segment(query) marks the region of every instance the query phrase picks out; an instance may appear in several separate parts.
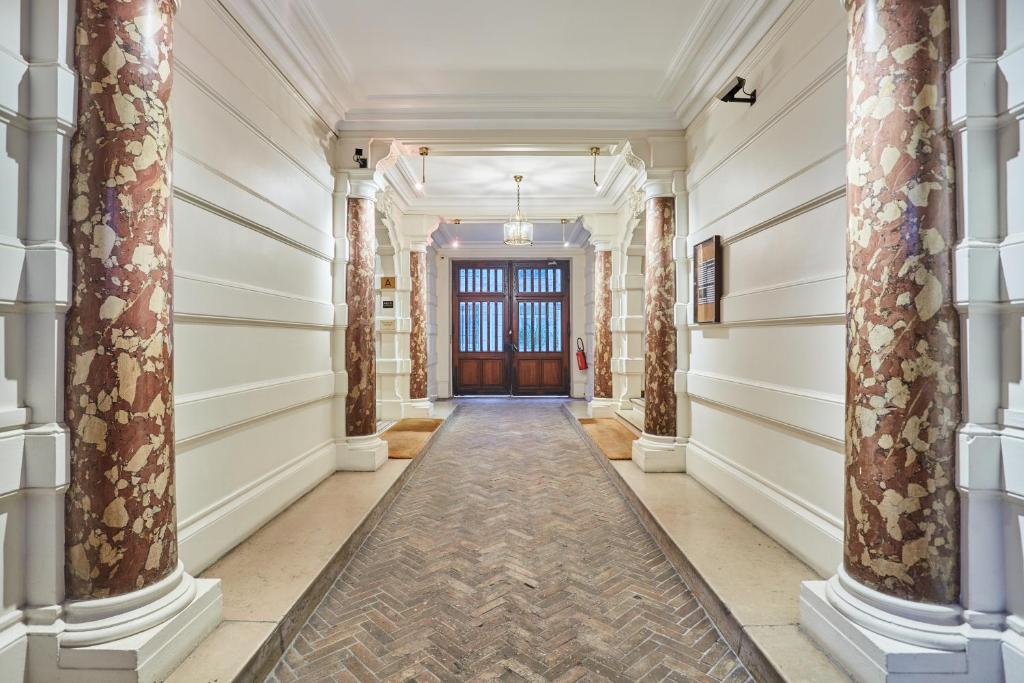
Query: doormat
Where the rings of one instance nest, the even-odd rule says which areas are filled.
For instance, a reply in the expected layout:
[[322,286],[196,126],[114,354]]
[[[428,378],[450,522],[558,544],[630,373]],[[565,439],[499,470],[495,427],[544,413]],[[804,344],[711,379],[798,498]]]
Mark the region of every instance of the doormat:
[[619,420],[615,418],[580,418],[579,422],[590,437],[604,453],[609,460],[630,460],[632,455],[632,443],[639,437],[631,431]]
[[430,438],[444,421],[440,419],[420,418],[410,418],[401,420],[381,435],[382,439],[388,443],[389,458],[398,459],[411,459],[416,457]]

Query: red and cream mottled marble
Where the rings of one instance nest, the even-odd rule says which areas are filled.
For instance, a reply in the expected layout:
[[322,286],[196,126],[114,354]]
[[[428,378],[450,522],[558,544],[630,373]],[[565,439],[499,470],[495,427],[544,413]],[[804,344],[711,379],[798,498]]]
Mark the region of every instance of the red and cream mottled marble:
[[849,11],[848,98],[848,244],[845,568],[854,579],[885,594],[921,602],[954,603],[959,596],[959,504],[954,475],[957,429],[960,420],[958,318],[952,299],[952,250],[955,238],[955,209],[953,149],[948,128],[946,75],[951,54],[948,0],[854,0]]
[[72,302],[66,326],[66,419],[71,435],[71,483],[66,495],[66,594],[69,599],[94,599],[129,593],[165,578],[176,567],[178,556],[175,513],[172,366],[170,171],[171,135],[168,102],[171,91],[173,0],[78,0],[75,63],[79,75],[78,124],[71,150],[69,241],[73,256]]
[[611,328],[612,306],[611,281],[612,272],[612,253],[607,250],[596,251],[595,276],[595,336],[593,365],[594,371],[594,397],[599,398],[612,398],[613,392],[611,361],[612,355],[612,333]]
[[369,199],[350,197],[348,201],[348,221],[349,259],[346,270],[348,321],[346,336],[346,368],[348,379],[348,391],[346,399],[346,436],[364,436],[374,434],[376,430],[375,343],[375,299],[374,294],[375,264],[375,203]]
[[410,256],[411,290],[410,295],[410,309],[411,321],[410,344],[411,371],[410,376],[410,399],[427,399],[428,388],[427,367],[427,323],[426,288],[427,272],[426,253],[418,251],[411,251]]
[[648,200],[646,207],[645,316],[646,334],[645,367],[645,433],[660,436],[675,436],[677,416],[674,377],[677,363],[676,332],[674,324],[675,289],[675,265],[673,257],[673,244],[675,229],[675,200],[671,197],[656,197]]

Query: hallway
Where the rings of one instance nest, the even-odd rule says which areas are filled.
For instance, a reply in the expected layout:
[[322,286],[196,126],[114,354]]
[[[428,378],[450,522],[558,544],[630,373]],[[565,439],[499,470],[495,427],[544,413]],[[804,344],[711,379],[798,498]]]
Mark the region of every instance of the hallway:
[[433,680],[512,680],[745,681],[749,678],[691,593],[626,504],[566,418],[557,399],[478,399],[465,401],[428,452],[399,496],[301,631],[268,681]]
[[320,0],[0,0],[0,596],[0,681],[16,683],[289,683],[293,681],[682,680],[775,683],[1024,683],[1024,21],[1024,0],[663,0],[489,3]]

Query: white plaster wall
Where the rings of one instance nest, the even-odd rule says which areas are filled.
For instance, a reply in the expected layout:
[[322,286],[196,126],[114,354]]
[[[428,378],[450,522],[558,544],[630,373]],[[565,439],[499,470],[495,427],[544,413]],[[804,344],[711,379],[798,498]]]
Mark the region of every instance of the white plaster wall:
[[687,455],[687,471],[823,575],[832,575],[841,558],[843,467],[845,212],[845,16],[838,2],[795,1],[737,71],[759,92],[756,106],[712,102],[687,129],[690,247],[716,234],[723,241],[724,281],[721,324],[693,326],[687,388],[692,400],[692,436]]
[[[584,273],[585,277],[584,286],[584,305],[585,335],[583,339],[587,357],[588,368],[584,374],[586,378],[584,386],[583,397],[591,401],[594,396],[594,369],[593,365],[595,357],[594,347],[595,343],[595,336],[596,278],[596,251],[592,245],[588,245],[585,250]],[[573,367],[578,367],[575,357],[572,358]],[[574,355],[576,348],[574,338],[572,351]]]
[[172,101],[174,121],[175,372],[178,512],[181,555],[189,572],[199,572],[334,470],[331,356],[332,173],[326,156],[330,131],[215,0],[185,1],[175,21],[176,75]]
[[68,299],[69,260],[66,245],[67,150],[74,119],[74,76],[70,66],[68,0],[1,0],[0,5],[0,267],[0,679],[21,681],[25,668],[26,642],[22,610],[26,607],[52,604],[63,599],[63,495],[67,480],[67,443],[61,422],[63,410],[63,322]]
[[432,400],[438,397],[438,300],[438,268],[436,251],[433,246],[428,246],[425,256],[427,265],[426,301],[427,315],[427,359],[428,397]]
[[959,0],[953,2],[954,66],[950,75],[950,108],[956,143],[960,237],[956,251],[956,297],[960,311],[965,424],[960,435],[958,483],[962,502],[962,604],[973,613],[1008,613],[1002,648],[1006,680],[1024,680],[1024,403],[1022,336],[1024,301],[1024,155],[1020,146],[1024,135],[1024,3],[1019,0]]

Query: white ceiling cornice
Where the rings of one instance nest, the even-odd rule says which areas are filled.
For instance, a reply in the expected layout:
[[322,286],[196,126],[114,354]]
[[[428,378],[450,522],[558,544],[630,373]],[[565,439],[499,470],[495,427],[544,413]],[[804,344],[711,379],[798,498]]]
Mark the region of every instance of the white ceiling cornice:
[[[238,20],[298,90],[324,119],[343,132],[438,130],[530,130],[681,131],[714,96],[717,89],[735,74],[731,73],[793,0],[710,0],[702,6],[688,30],[681,26],[682,38],[664,72],[663,82],[648,97],[619,95],[583,96],[539,95],[513,92],[446,95],[415,93],[404,95],[368,94],[337,36],[310,0],[217,0]],[[380,50],[387,50],[387,33],[380,35]]]
[[680,77],[673,91],[673,106],[678,121],[684,129],[691,123],[698,113],[714,100],[718,90],[737,74],[736,70],[756,45],[769,31],[794,0],[758,0],[754,2],[730,2],[731,10],[718,13],[716,25],[708,31],[702,51],[703,60],[694,60],[684,76]]
[[285,21],[280,15],[281,7],[266,0],[213,0],[221,5],[244,29],[263,52],[324,121],[335,129],[343,118],[350,101],[343,99],[342,90],[330,75],[333,69],[323,62],[313,61],[322,51],[315,47],[315,38]]

